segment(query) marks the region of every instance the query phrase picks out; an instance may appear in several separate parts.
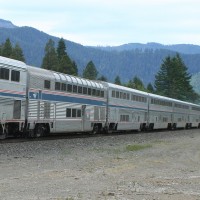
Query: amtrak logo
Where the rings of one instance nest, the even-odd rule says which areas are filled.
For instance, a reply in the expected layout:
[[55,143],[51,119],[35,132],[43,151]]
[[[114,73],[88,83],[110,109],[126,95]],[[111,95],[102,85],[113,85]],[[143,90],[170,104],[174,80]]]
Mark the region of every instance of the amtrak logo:
[[30,98],[37,99],[38,97],[38,93],[30,93]]
[[36,99],[37,97],[37,93],[33,93],[33,98]]

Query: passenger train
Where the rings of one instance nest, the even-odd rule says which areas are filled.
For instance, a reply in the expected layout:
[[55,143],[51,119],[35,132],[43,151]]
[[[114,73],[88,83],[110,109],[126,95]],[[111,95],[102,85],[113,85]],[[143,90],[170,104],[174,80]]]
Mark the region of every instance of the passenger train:
[[84,132],[97,133],[102,131],[107,132],[134,130],[144,130],[167,129],[200,127],[200,106],[198,105],[169,98],[136,90],[106,82],[89,80],[82,78],[56,72],[26,65],[25,63],[4,57],[0,57],[0,138],[3,139],[10,136],[40,137],[52,133],[63,133]]

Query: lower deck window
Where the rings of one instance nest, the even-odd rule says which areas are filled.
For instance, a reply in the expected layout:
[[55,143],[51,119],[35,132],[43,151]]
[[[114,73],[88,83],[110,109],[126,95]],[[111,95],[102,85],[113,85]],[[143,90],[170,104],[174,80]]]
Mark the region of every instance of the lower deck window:
[[123,122],[128,122],[129,120],[129,115],[120,115],[120,121]]
[[76,109],[72,108],[74,109],[68,108],[66,110],[66,117],[69,118],[81,118],[81,109]]

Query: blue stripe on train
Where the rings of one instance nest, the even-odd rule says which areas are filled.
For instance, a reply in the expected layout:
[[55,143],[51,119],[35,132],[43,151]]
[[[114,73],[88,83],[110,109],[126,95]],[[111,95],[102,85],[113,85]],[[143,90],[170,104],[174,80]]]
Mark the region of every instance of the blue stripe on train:
[[[74,103],[87,104],[92,105],[105,106],[105,101],[95,100],[90,99],[86,99],[79,97],[63,96],[58,95],[54,94],[47,94],[43,93],[42,95],[42,99],[40,100],[52,101],[56,101],[67,102]],[[31,91],[28,96],[32,99],[39,99],[36,97],[37,98],[33,98],[33,95]]]
[[18,94],[8,93],[0,92],[0,96],[12,97],[19,98],[25,98],[25,95]]

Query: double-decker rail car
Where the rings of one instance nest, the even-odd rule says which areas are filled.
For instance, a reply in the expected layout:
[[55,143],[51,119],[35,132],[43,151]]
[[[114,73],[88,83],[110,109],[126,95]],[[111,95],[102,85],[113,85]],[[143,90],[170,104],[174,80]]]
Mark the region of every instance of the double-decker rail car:
[[148,94],[144,92],[117,85],[110,83],[105,83],[103,84],[107,87],[108,93],[108,100],[107,104],[108,114],[108,130],[112,131],[127,130],[144,130],[147,124],[148,114]]
[[186,123],[186,128],[193,128],[197,127],[195,128],[200,128],[200,106],[195,104],[190,103],[189,105],[190,109],[189,119],[187,125]]
[[108,132],[132,130],[174,129],[177,128],[189,128],[200,127],[200,105],[190,103],[145,92],[106,82],[89,80],[40,68],[29,66],[22,62],[6,58],[0,56],[0,139],[5,138],[11,135],[38,137],[48,134],[55,133],[91,132],[96,133],[102,131]]
[[27,71],[27,66],[22,62],[6,58],[0,56],[0,138],[5,138],[10,134],[18,134],[18,133],[23,131],[25,125],[26,111],[26,93]]
[[149,94],[149,99],[148,104],[149,102],[148,109],[148,128],[149,130],[158,129],[171,129],[173,126],[173,117],[174,113],[173,106],[173,100],[169,98],[153,94]]
[[27,125],[30,133],[36,134],[36,136],[41,136],[46,133],[79,132],[97,132],[102,130],[106,122],[106,90],[102,83],[96,81],[92,81],[64,74],[43,69],[29,66],[28,71],[28,108]]

